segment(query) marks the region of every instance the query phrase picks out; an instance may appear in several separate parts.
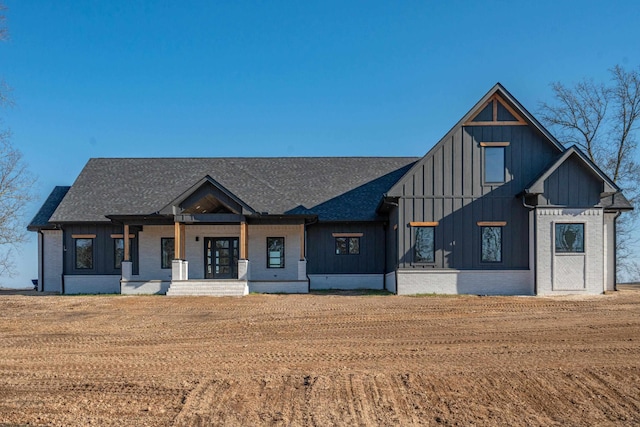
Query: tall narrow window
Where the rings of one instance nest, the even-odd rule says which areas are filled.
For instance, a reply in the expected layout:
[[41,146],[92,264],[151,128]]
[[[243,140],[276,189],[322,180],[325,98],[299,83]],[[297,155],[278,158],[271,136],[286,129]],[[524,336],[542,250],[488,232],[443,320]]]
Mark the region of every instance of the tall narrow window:
[[492,147],[486,146],[488,147],[484,147],[484,183],[503,183],[505,180],[505,147],[498,146]]
[[267,268],[285,268],[285,247],[284,245],[285,241],[284,237],[267,237]]
[[414,263],[435,263],[435,227],[414,227]]
[[174,238],[161,238],[161,268],[167,269],[172,267],[172,262],[175,257],[175,251]]
[[497,263],[502,262],[502,227],[498,226],[481,226],[481,239],[482,243],[481,252],[481,262],[495,262]]
[[584,253],[584,223],[555,223],[555,249],[556,253]]
[[122,262],[124,258],[124,238],[113,238],[114,248],[114,269],[120,269],[122,265]]
[[93,238],[76,238],[75,241],[75,269],[93,269]]

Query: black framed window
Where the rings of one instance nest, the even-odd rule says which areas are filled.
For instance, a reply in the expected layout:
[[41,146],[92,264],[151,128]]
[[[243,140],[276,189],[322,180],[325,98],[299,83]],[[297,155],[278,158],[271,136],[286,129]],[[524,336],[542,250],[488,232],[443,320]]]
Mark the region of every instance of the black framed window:
[[505,180],[505,147],[484,147],[484,183],[503,183]]
[[172,262],[175,257],[175,249],[174,238],[161,238],[161,268],[167,269],[172,267]]
[[122,265],[122,261],[124,260],[124,238],[113,238],[114,268],[116,269],[120,269]]
[[584,223],[555,223],[555,249],[556,253],[584,253]]
[[76,238],[75,241],[75,269],[93,269],[93,238]]
[[335,241],[336,255],[356,255],[360,254],[360,237],[336,237]]
[[481,240],[482,244],[481,249],[481,262],[488,262],[497,263],[502,262],[502,227],[498,226],[481,226]]
[[414,227],[414,263],[435,263],[435,227]]
[[285,268],[285,237],[267,237],[267,268]]

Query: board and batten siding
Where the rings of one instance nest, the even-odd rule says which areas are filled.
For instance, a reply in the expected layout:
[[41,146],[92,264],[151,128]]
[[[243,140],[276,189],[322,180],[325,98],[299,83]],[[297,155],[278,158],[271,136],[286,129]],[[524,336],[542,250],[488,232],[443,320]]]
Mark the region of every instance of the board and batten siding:
[[[123,227],[110,224],[70,224],[64,226],[63,240],[64,242],[64,261],[63,266],[65,275],[121,275],[121,268],[115,268],[114,249],[114,240],[110,235],[123,233]],[[93,269],[76,269],[75,262],[75,246],[74,235],[96,235],[93,239]],[[133,263],[133,273],[137,275],[138,267],[138,247],[137,230],[132,227],[129,232],[136,237],[130,239],[131,249],[131,255]]]
[[[383,223],[367,222],[359,223],[318,223],[307,227],[307,239],[309,243],[307,247],[307,271],[308,275],[319,274],[381,274],[385,272],[385,231]],[[360,255],[337,255],[333,233],[362,233],[360,240]]]
[[575,156],[571,156],[554,171],[544,182],[544,193],[539,196],[538,201],[539,206],[590,207],[599,205],[603,188],[603,181],[592,174],[577,160]]
[[385,249],[386,253],[385,269],[385,273],[389,273],[395,271],[398,265],[398,237],[399,233],[398,212],[398,208],[394,206],[390,211],[388,215],[389,221],[385,231],[386,235],[386,245]]
[[[454,129],[423,158],[413,168],[394,188],[389,195],[399,197],[398,228],[398,263],[401,268],[412,267],[456,269],[525,269],[529,267],[529,241],[528,210],[517,195],[558,155],[559,150],[532,126],[497,126],[459,126]],[[413,231],[408,224],[414,221],[439,223],[435,230],[435,264],[418,265],[413,264]],[[503,250],[501,263],[484,263],[480,262],[481,234],[477,221],[507,221],[502,233]],[[484,184],[483,179],[483,142],[509,142],[505,149],[505,182],[498,184]]]

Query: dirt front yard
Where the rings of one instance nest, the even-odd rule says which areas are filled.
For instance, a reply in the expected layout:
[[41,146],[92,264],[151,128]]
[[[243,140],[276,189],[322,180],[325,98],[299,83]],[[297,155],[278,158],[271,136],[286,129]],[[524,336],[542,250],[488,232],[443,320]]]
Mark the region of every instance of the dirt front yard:
[[621,291],[613,294],[587,298],[346,296],[342,295],[251,295],[245,298],[85,296],[0,296],[0,425],[282,425],[305,426],[355,425],[640,425],[640,291]]

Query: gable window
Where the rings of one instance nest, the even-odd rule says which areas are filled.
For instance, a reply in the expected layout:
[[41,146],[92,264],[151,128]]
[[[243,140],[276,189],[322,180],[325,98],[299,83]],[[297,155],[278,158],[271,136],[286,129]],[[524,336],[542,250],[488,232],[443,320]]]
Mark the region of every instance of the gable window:
[[584,223],[555,223],[555,249],[556,253],[584,253]]
[[506,222],[499,221],[501,222],[478,222],[478,224],[481,228],[481,262],[492,263],[498,263],[502,262],[502,229],[506,224]]
[[363,235],[363,233],[333,233],[332,236],[335,237],[335,251],[336,255],[360,255],[360,239]]
[[172,262],[175,257],[175,251],[174,238],[161,238],[161,268],[167,269],[172,267]]
[[505,180],[505,146],[484,146],[484,183],[503,183]]
[[93,238],[75,238],[75,269],[93,269]]
[[285,257],[284,259],[285,251],[285,237],[267,237],[267,268],[285,268]]
[[438,222],[410,222],[409,225],[413,230],[413,263],[435,263],[435,228],[438,224]]
[[122,262],[124,258],[124,238],[113,238],[114,262],[114,269],[120,269],[122,265]]

